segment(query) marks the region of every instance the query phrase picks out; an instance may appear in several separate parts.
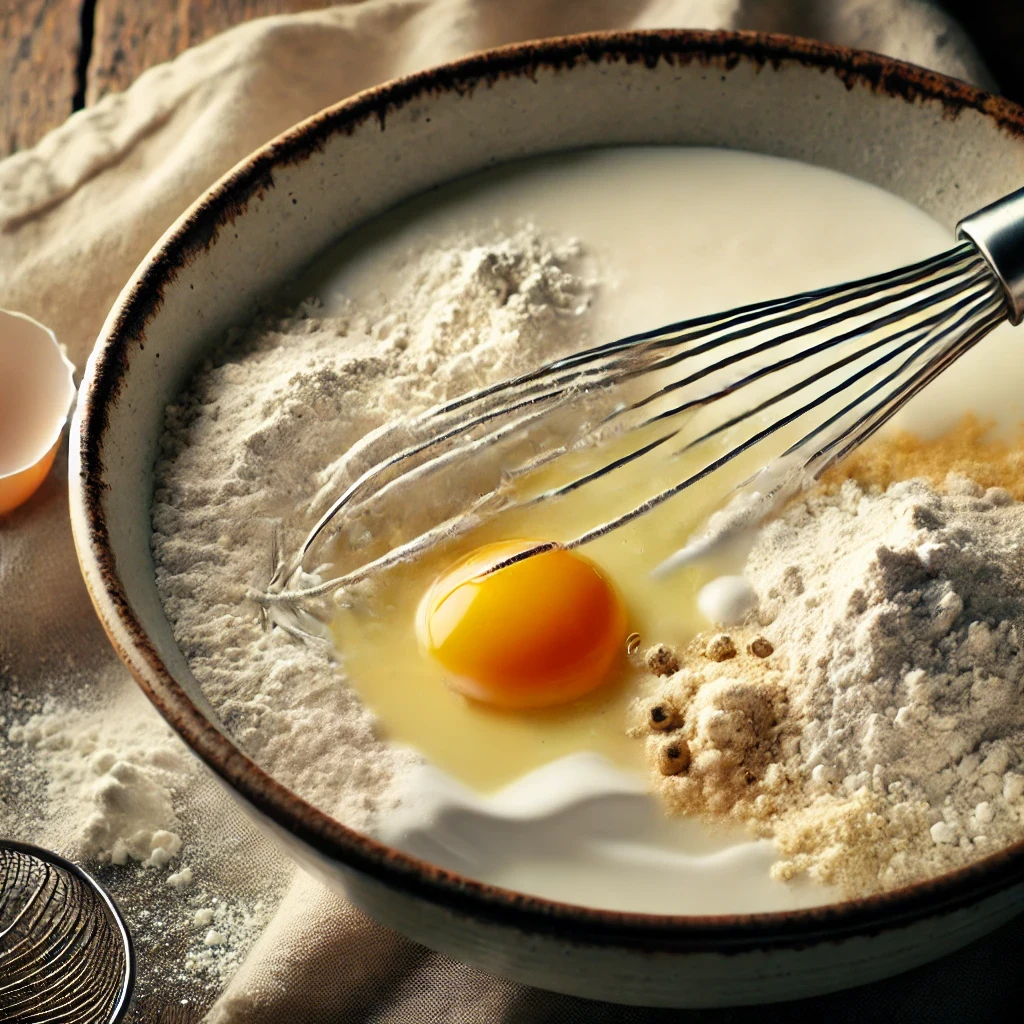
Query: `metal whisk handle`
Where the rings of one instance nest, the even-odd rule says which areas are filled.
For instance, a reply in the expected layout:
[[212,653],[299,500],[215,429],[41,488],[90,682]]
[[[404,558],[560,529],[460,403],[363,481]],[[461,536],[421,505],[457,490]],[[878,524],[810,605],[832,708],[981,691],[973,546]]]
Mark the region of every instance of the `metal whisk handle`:
[[1024,319],[1024,188],[1013,193],[966,217],[957,225],[956,234],[958,239],[967,238],[975,244],[988,262],[1004,289],[1009,309],[1009,321],[1016,326]]

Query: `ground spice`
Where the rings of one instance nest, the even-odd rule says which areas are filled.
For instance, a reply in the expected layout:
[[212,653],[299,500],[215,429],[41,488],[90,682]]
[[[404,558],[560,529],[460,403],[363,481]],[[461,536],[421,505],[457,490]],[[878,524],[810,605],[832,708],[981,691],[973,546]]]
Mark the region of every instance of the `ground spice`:
[[885,488],[896,482],[913,478],[924,479],[939,486],[951,471],[968,478],[985,488],[996,486],[1006,489],[1015,501],[1024,501],[1024,429],[1016,436],[1009,439],[993,435],[993,423],[981,421],[976,415],[968,413],[951,430],[931,439],[924,439],[907,432],[898,432],[857,450],[823,477],[822,482],[827,489],[833,489],[850,478],[866,488]]

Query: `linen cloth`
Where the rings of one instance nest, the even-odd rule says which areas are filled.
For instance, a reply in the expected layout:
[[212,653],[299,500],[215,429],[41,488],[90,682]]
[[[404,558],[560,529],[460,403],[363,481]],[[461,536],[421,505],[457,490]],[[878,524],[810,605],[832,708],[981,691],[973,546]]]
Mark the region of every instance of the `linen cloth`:
[[[75,115],[33,148],[0,162],[0,307],[26,312],[53,328],[81,370],[107,311],[142,257],[193,198],[247,153],[283,129],[358,90],[474,50],[524,39],[611,28],[747,28],[790,32],[875,49],[990,87],[985,69],[956,25],[918,0],[529,0],[366,0],[310,13],[251,21],[144,73],[131,88]],[[337,1022],[646,1022],[676,1015],[558,996],[495,979],[416,945],[374,923],[287,863],[262,837],[251,831],[211,780],[199,801],[181,812],[186,845],[190,820],[224,822],[237,832],[237,874],[251,882],[262,874],[288,885],[275,916],[223,993],[184,978],[164,948],[140,946],[140,993],[131,1019],[222,1024],[333,1024]],[[137,700],[134,684],[111,650],[93,614],[77,569],[66,511],[66,471],[58,467],[40,493],[22,509],[0,520],[0,731],[16,717],[11,691],[34,700],[65,695],[72,661],[74,684],[116,700]],[[854,992],[776,1007],[680,1013],[685,1020],[771,1022],[807,1017],[843,1021],[994,1020],[1024,993],[1018,958],[1024,926],[1016,923],[937,964]],[[28,842],[34,839],[31,815],[18,811],[15,789],[0,777],[0,823]],[[117,875],[107,879],[117,899],[125,895]]]

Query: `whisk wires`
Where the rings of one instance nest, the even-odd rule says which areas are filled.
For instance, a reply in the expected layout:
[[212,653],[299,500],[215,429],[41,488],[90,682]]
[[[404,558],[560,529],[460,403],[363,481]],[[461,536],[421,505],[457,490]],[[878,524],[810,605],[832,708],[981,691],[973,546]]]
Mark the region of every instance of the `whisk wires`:
[[109,898],[83,871],[54,855],[12,842],[0,841],[0,1023],[15,1024],[114,1024],[125,1015],[134,981],[134,963],[130,938]]
[[[935,377],[1007,317],[1005,294],[986,260],[969,240],[946,252],[897,271],[676,323],[572,354],[512,378],[463,395],[402,422],[367,443],[360,456],[370,464],[328,507],[306,538],[292,568],[297,568],[330,527],[336,529],[414,484],[447,471],[462,472],[482,455],[534,438],[514,460],[507,459],[495,486],[480,492],[471,506],[344,574],[311,587],[279,588],[258,598],[263,605],[304,601],[343,587],[421,551],[485,515],[505,509],[564,498],[657,453],[676,458],[720,446],[699,467],[654,490],[639,503],[563,542],[565,548],[577,548],[640,518],[743,456],[753,457],[763,472],[743,480],[741,487],[763,482],[779,490],[777,467],[789,467],[787,480],[812,480],[870,436]],[[534,495],[518,483],[570,453],[606,447],[613,456]]]

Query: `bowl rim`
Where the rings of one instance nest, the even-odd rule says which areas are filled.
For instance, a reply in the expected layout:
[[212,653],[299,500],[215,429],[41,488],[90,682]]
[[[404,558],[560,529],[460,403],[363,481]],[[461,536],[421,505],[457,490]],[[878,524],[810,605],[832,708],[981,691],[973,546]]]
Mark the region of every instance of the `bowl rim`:
[[564,70],[586,63],[700,64],[727,72],[744,61],[759,69],[797,63],[839,77],[850,91],[858,86],[910,103],[939,102],[947,118],[974,109],[1011,135],[1024,138],[1024,107],[957,80],[886,56],[769,32],[666,30],[590,33],[521,42],[481,52],[364,90],[300,122],[246,157],[197,199],[154,246],[115,303],[101,331],[85,372],[73,429],[70,469],[72,520],[76,549],[89,594],[112,644],[154,706],[205,764],[264,818],[341,865],[401,892],[476,918],[593,946],[623,945],[650,951],[735,952],[767,946],[800,948],[817,939],[871,934],[965,907],[1024,880],[1024,841],[1002,848],[969,865],[895,890],[806,909],[723,915],[669,915],[607,910],[532,896],[465,877],[399,851],[346,826],[278,782],[219,732],[173,678],[135,613],[117,569],[104,513],[104,440],[109,424],[106,410],[119,396],[133,349],[144,344],[146,327],[162,306],[164,287],[257,197],[273,187],[273,170],[304,161],[338,133],[350,134],[365,121],[376,119],[384,129],[388,115],[417,98],[455,90],[463,94],[506,77],[532,76],[537,69]]

